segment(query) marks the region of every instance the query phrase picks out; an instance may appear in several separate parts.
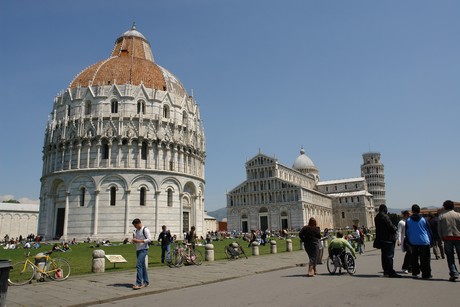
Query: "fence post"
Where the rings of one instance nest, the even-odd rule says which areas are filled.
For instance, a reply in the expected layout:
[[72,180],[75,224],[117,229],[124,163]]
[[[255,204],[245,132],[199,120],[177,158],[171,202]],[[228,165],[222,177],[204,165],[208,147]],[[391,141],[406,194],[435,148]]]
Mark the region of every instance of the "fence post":
[[270,253],[272,254],[276,254],[277,252],[277,242],[275,240],[271,240],[270,243]]
[[210,262],[214,261],[214,245],[212,244],[206,244],[205,247],[205,261],[209,261]]
[[292,239],[287,239],[286,242],[286,251],[288,252],[292,252]]
[[252,255],[255,256],[259,256],[259,242],[255,241],[253,242],[252,243]]
[[92,272],[95,273],[101,273],[105,272],[105,254],[104,250],[94,250],[92,254]]

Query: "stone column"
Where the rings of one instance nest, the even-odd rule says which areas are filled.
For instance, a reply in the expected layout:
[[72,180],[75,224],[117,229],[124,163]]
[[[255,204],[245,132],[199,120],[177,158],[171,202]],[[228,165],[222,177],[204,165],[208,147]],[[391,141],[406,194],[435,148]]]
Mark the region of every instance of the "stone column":
[[89,168],[90,167],[91,151],[91,145],[92,147],[91,141],[88,141],[87,157],[87,163],[86,168]]
[[66,242],[67,240],[67,230],[68,226],[69,204],[69,197],[70,193],[68,192],[66,192],[65,205],[64,223],[63,232],[63,237]]
[[81,142],[82,141],[78,142],[77,147],[77,169],[81,168],[80,167],[81,152],[81,148],[82,146]]
[[259,242],[255,241],[253,242],[252,243],[252,255],[255,256],[259,256]]
[[125,200],[125,226],[124,228],[125,236],[129,236],[129,226],[130,228],[129,214],[130,190],[126,190],[125,195],[126,195]]
[[97,144],[97,159],[96,168],[99,168],[100,166],[100,157],[101,145],[101,141],[99,140]]
[[205,247],[205,261],[209,261],[210,262],[214,261],[214,245],[212,244],[206,244]]
[[276,254],[277,252],[277,242],[275,240],[271,240],[270,243],[270,253],[272,254]]
[[94,250],[92,253],[92,272],[95,273],[101,273],[105,272],[105,254],[104,250],[103,250],[97,249],[99,250]]
[[72,168],[72,159],[73,145],[71,142],[68,148],[69,148],[69,154],[68,169],[71,170]]
[[93,235],[97,235],[98,233],[98,216],[99,198],[99,190],[95,190],[95,201],[94,210],[94,214],[93,221],[94,219],[93,230]]
[[160,232],[159,219],[159,196],[161,192],[159,191],[155,191],[155,227],[155,236],[158,236]]
[[117,167],[121,168],[121,164],[122,148],[123,144],[121,140],[119,140],[118,145],[117,163]]

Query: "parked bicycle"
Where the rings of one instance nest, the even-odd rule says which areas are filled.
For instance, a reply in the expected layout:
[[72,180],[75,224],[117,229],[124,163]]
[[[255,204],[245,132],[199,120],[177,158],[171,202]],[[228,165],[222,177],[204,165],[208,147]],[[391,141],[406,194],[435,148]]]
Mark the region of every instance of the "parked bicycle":
[[227,257],[227,259],[231,260],[235,260],[240,258],[242,254],[247,260],[248,258],[241,245],[236,242],[232,242],[227,246],[225,246],[225,251],[224,251]]
[[[20,262],[13,264],[12,269],[10,270],[8,283],[11,285],[24,285],[31,282],[34,276],[38,279],[43,281],[45,278],[49,278],[53,280],[60,281],[66,280],[69,277],[71,270],[69,263],[64,258],[51,258],[52,251],[48,252],[40,253],[34,256],[30,256],[30,252],[27,253],[25,261]],[[36,263],[30,259],[36,260],[37,264]]]
[[179,267],[185,264],[201,265],[203,260],[202,254],[199,250],[191,248],[191,244],[177,243],[173,243],[172,250],[166,258],[167,264],[171,267]]

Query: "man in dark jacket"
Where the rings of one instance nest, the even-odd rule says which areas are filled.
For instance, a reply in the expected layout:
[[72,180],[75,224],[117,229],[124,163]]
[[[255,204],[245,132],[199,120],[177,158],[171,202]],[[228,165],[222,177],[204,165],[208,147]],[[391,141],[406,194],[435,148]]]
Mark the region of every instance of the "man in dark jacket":
[[381,249],[381,260],[382,266],[384,273],[384,277],[396,278],[402,276],[397,274],[393,268],[393,261],[395,248],[396,236],[396,227],[392,223],[387,213],[387,209],[386,205],[382,204],[379,208],[379,212],[376,216],[374,220],[376,229],[376,240]]

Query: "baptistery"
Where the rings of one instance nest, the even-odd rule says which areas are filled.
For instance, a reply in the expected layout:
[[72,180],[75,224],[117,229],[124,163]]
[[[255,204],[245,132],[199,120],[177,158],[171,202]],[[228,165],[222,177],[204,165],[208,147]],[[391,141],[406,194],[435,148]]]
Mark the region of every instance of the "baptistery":
[[198,106],[193,96],[188,94],[183,85],[175,75],[155,62],[149,41],[134,26],[116,39],[112,52],[108,58],[91,65],[76,75],[65,90],[60,92],[55,98],[45,131],[41,184],[38,234],[47,239],[95,239],[121,240],[132,237],[132,219],[139,218],[155,237],[165,225],[180,238],[191,226],[195,226],[198,234],[202,233],[204,221],[205,161],[205,136]]

